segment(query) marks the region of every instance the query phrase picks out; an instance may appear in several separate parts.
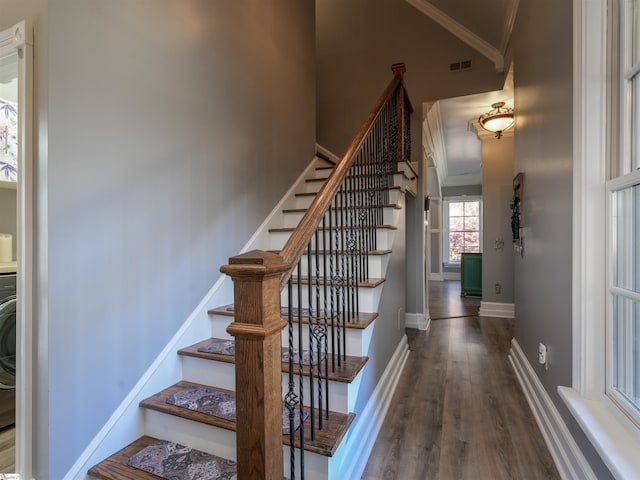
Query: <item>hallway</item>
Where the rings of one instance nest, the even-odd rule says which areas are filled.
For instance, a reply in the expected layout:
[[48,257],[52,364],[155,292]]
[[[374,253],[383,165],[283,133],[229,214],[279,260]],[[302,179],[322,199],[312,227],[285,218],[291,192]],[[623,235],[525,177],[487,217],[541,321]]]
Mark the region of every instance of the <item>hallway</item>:
[[459,282],[429,282],[430,315],[433,320],[427,332],[407,328],[411,353],[399,382],[390,408],[361,480],[447,480],[470,479],[478,480],[559,479],[558,474],[507,357],[513,332],[513,320],[477,316],[480,300],[460,297]]

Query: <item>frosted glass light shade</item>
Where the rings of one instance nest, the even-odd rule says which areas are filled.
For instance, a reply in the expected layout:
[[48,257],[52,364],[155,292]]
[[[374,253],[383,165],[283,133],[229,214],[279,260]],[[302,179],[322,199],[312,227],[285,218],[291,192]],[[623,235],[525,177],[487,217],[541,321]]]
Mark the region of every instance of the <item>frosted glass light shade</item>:
[[481,126],[486,130],[495,133],[497,139],[501,138],[503,132],[514,125],[514,113],[512,108],[504,107],[505,103],[503,102],[497,102],[491,105],[492,110],[480,116],[478,120]]

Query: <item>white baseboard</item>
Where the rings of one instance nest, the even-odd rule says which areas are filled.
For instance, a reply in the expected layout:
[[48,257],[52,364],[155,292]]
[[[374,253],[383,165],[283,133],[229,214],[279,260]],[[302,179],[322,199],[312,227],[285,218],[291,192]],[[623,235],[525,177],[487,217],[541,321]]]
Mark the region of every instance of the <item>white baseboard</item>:
[[428,276],[428,280],[431,281],[442,281],[444,280],[443,275],[442,273],[430,273]]
[[514,318],[515,316],[515,307],[513,303],[484,302],[481,302],[480,306],[479,315],[487,317]]
[[515,338],[511,342],[509,358],[527,400],[560,475],[564,479],[573,479],[596,480],[596,476],[579,448],[548,394],[527,359]]
[[349,430],[345,439],[330,462],[330,470],[329,479],[357,479],[361,478],[378,435],[391,403],[393,395],[409,354],[408,340],[406,334],[402,338],[362,413],[357,415],[355,423]]
[[430,324],[430,318],[428,314],[420,313],[405,313],[405,328],[414,328],[420,330],[427,330]]
[[443,272],[443,279],[446,280],[461,280],[461,276],[460,272]]

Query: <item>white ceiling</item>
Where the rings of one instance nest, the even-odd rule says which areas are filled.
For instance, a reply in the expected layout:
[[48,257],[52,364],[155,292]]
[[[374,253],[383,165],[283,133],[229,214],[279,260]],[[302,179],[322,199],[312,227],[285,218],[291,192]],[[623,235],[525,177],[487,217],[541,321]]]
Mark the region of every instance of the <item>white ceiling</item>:
[[[512,72],[508,73],[504,90],[441,100],[427,108],[436,108],[437,113],[434,117],[439,125],[435,128],[440,140],[435,142],[437,151],[444,156],[440,163],[438,180],[441,186],[474,185],[481,183],[481,142],[476,132],[478,117],[491,109],[491,104],[503,100],[508,107],[513,107],[513,81]],[[494,62],[497,71],[504,71],[504,55],[509,42],[519,0],[407,0],[406,1],[476,50]]]

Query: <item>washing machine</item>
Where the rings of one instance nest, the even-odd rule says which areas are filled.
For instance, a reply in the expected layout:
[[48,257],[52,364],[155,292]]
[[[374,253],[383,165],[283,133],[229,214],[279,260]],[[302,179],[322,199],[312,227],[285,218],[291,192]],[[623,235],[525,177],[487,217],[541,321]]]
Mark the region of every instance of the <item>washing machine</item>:
[[0,274],[0,429],[15,423],[15,395],[16,373],[16,274],[12,273]]

